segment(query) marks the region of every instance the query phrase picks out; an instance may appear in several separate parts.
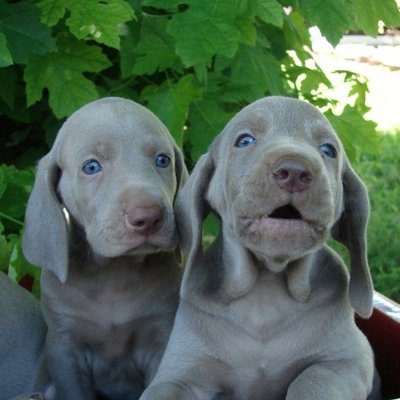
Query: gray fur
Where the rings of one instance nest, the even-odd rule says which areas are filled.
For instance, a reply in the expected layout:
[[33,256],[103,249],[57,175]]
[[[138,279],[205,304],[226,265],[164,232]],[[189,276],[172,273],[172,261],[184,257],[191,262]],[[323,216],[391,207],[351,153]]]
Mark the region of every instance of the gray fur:
[[27,393],[42,389],[49,381],[46,365],[44,351],[46,332],[46,326],[40,311],[40,304],[28,291],[12,282],[4,273],[0,271],[0,396],[0,400],[6,400]]
[[[279,97],[268,97],[247,106],[232,119],[201,158],[178,198],[176,210],[183,247],[187,261],[181,291],[181,300],[171,337],[154,381],[144,393],[140,400],[208,400],[215,399],[248,400],[282,399],[293,400],[365,400],[371,391],[373,375],[373,354],[368,341],[355,325],[354,311],[367,318],[372,312],[372,284],[366,257],[365,232],[369,211],[368,197],[364,186],[350,166],[339,139],[328,122],[316,108],[302,101]],[[285,163],[304,166],[309,178],[305,189],[289,191],[280,187],[277,170]],[[202,246],[202,223],[210,209],[221,219],[220,237],[205,251]],[[333,229],[335,239],[342,241],[350,251],[351,260],[350,277],[339,256],[324,244]],[[269,217],[276,209],[290,203],[302,214],[302,220],[288,220]],[[257,139],[256,143],[242,148],[235,147],[235,142],[241,134],[250,134]],[[338,156],[332,159],[320,152],[320,146],[326,143],[334,144]]]
[[[43,267],[42,278],[42,306],[48,327],[47,342],[47,357],[58,400],[94,399],[99,394],[109,399],[136,399],[154,376],[170,332],[177,305],[180,271],[175,251],[177,240],[173,207],[175,196],[187,175],[182,156],[169,132],[153,113],[134,102],[118,98],[106,98],[91,103],[77,111],[64,123],[50,152],[40,161],[33,191],[29,200],[26,216],[26,229],[23,242],[24,253],[30,261]],[[151,206],[162,212],[162,226],[157,232],[142,235],[128,222],[137,209]],[[82,172],[82,164],[91,159],[99,160],[103,168],[99,174],[87,175]],[[168,168],[160,168],[155,165],[155,157],[161,153],[167,154],[172,161]]]

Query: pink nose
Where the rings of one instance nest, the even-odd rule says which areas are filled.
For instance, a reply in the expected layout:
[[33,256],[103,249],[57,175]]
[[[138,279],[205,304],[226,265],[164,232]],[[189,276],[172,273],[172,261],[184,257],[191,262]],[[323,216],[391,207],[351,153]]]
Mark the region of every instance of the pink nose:
[[126,222],[129,228],[133,229],[137,234],[145,236],[150,235],[155,233],[159,231],[163,224],[163,213],[161,208],[157,206],[136,206],[126,214]]
[[273,175],[274,179],[280,188],[286,191],[291,193],[298,192],[305,190],[308,188],[313,178],[312,174],[309,169],[306,165],[300,162],[292,160],[282,161],[274,170]]

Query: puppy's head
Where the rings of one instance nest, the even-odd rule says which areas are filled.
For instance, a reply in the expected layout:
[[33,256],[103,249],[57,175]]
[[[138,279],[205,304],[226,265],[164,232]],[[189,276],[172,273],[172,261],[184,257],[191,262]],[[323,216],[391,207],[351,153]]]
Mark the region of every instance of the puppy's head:
[[[327,120],[316,108],[304,102],[290,98],[270,97],[258,101],[245,108],[232,119],[212,145],[210,151],[202,160],[198,172],[193,175],[193,179],[203,179],[204,190],[201,194],[212,209],[221,217],[224,234],[244,249],[241,259],[248,253],[260,260],[273,272],[283,271],[289,263],[299,259],[321,247],[331,231],[336,239],[342,241],[350,250],[352,261],[350,289],[350,298],[355,309],[362,315],[368,315],[371,306],[372,288],[365,252],[365,232],[369,209],[368,200],[365,188],[349,164],[340,141]],[[256,269],[249,270],[243,261],[241,266],[236,265],[235,276],[240,276],[245,285],[251,284],[256,279],[243,279],[245,275],[256,274]],[[191,183],[191,177],[185,192],[196,186],[195,191],[202,184]],[[205,184],[204,175],[209,177]]]
[[281,271],[288,263],[321,246],[341,211],[342,192],[341,173],[343,162],[343,149],[336,135],[326,120],[315,108],[304,102],[287,98],[268,98],[259,101],[245,108],[232,119],[224,131],[215,154],[218,161],[207,195],[207,199],[213,209],[217,211],[225,221],[230,221],[227,227],[232,235],[236,235],[243,245],[261,258],[268,260],[268,267],[275,272]]
[[69,228],[67,219],[78,228],[95,254],[104,257],[115,257],[123,255],[144,254],[173,249],[177,241],[173,208],[175,196],[187,174],[180,151],[165,127],[151,111],[131,101],[117,98],[105,98],[91,103],[76,112],[64,123],[50,152],[40,161],[34,187],[28,203],[23,247],[25,255],[31,262],[53,270],[63,282],[67,276]]

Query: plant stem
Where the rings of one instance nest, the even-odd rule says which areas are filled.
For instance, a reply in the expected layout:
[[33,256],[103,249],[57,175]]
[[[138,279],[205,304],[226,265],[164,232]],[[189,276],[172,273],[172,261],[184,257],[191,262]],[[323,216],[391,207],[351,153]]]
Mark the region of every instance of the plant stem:
[[23,222],[20,221],[1,212],[0,213],[0,217],[2,217],[18,225],[23,226],[24,226]]

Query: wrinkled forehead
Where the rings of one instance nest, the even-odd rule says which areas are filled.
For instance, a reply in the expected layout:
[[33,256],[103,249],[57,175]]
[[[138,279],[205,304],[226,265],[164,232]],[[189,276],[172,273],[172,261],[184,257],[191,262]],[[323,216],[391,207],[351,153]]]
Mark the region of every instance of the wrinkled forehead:
[[100,147],[119,148],[128,146],[139,149],[144,146],[165,147],[172,151],[172,146],[167,129],[155,115],[145,108],[135,103],[122,100],[118,101],[100,101],[91,103],[74,113],[63,125],[58,134],[55,145],[62,152],[78,152],[84,150],[89,151],[92,146],[95,150]]
[[293,138],[300,138],[304,139],[321,137],[326,138],[330,137],[336,142],[338,142],[338,138],[330,124],[317,108],[303,101],[295,99],[279,97],[268,97],[255,102],[244,108],[229,122],[224,131],[225,136],[234,136],[241,133],[251,133],[261,135],[265,134],[272,137],[277,136],[282,137],[287,136]]

